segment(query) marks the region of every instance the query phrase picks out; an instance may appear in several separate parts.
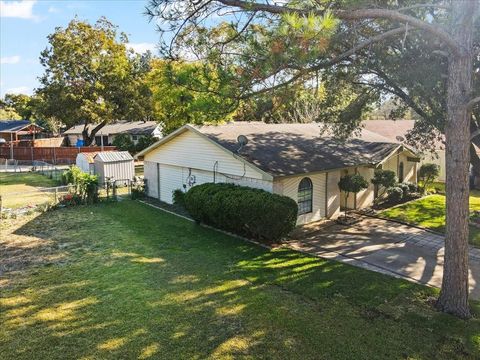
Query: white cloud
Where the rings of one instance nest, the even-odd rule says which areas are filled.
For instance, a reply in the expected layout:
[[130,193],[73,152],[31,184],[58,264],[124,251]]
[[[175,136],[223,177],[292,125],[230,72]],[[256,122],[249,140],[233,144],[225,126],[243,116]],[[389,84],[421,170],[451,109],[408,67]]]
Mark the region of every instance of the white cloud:
[[24,94],[31,95],[33,92],[31,88],[26,86],[20,86],[18,87],[10,88],[5,91],[6,94]]
[[16,55],[12,56],[2,57],[0,59],[0,64],[16,64],[20,62],[20,56]]
[[48,9],[48,12],[51,13],[60,13],[60,9],[56,7],[52,6],[51,5]]
[[33,20],[37,21],[41,18],[33,13],[33,7],[38,0],[32,0],[12,1],[0,0],[0,16],[5,17],[25,19]]
[[156,50],[156,44],[152,43],[128,43],[126,44],[127,48],[133,49],[135,52],[140,53],[146,53],[144,52],[151,51],[153,54]]

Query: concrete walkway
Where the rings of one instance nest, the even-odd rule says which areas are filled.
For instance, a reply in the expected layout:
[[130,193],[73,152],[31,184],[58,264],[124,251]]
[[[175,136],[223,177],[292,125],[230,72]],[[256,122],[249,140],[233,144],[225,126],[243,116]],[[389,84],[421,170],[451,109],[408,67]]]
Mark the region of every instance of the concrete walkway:
[[[336,260],[393,276],[404,278],[408,280],[437,287],[441,286],[443,271],[444,241],[442,236],[417,228],[375,218],[363,217],[361,221],[351,226],[345,226],[334,224],[295,240],[291,240],[288,244],[291,248],[321,257]],[[470,253],[470,284],[471,298],[480,299],[480,249],[471,248]]]

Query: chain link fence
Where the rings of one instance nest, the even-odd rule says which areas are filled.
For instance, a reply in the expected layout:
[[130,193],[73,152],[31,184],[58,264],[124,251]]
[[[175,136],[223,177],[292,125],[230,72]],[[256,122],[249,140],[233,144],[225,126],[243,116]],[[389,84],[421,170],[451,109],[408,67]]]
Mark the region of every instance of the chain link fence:
[[0,195],[0,213],[1,217],[15,216],[39,210],[44,210],[58,203],[65,196],[73,190],[72,184],[63,186],[43,188],[38,188],[34,190],[12,193],[7,193]]

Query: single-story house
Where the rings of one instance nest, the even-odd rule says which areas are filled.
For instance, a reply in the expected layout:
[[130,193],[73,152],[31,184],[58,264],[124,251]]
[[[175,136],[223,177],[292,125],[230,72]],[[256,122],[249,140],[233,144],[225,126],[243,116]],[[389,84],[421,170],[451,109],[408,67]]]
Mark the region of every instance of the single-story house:
[[0,120],[0,138],[2,138],[7,142],[15,142],[25,140],[32,140],[48,136],[44,128],[27,120]]
[[[144,172],[148,196],[172,204],[172,192],[177,189],[187,190],[196,185],[208,182],[227,182],[261,189],[293,198],[299,205],[298,225],[326,218],[334,218],[339,215],[345,198],[337,186],[341,176],[350,173],[361,173],[369,182],[376,168],[393,169],[401,181],[416,182],[417,166],[419,159],[413,151],[401,143],[393,141],[364,129],[360,135],[346,142],[341,142],[326,134],[322,134],[317,124],[267,124],[255,122],[242,122],[216,126],[197,126],[185,125],[139,153],[135,157],[144,159]],[[376,195],[372,183],[369,188],[349,198],[348,207],[358,209],[371,205]]]
[[[101,128],[97,133],[95,137],[95,144],[98,146],[107,146],[112,145],[114,138],[119,134],[128,134],[135,145],[138,141],[143,136],[151,135],[151,136],[159,138],[162,136],[161,127],[156,121],[136,121],[132,122],[124,121],[119,121],[114,123],[108,124]],[[76,146],[78,140],[83,140],[82,132],[84,128],[84,125],[75,125],[64,132],[63,134],[71,146]],[[89,132],[98,124],[89,124],[87,128]]]
[[[362,123],[365,129],[383,136],[393,141],[402,142],[406,140],[406,136],[409,131],[413,130],[415,124],[415,120],[367,120]],[[445,146],[443,141],[440,140],[435,142],[435,147],[432,152],[427,152],[421,155],[421,161],[420,165],[426,163],[436,163],[440,168],[440,174],[438,180],[444,183],[446,179],[445,156]]]

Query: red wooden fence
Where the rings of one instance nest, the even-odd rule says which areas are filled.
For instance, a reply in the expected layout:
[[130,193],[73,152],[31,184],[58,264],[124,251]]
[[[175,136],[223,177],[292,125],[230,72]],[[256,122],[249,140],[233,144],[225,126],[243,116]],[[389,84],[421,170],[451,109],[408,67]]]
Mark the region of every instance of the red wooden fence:
[[[13,146],[12,148],[8,146],[0,146],[0,158],[18,160],[23,162],[42,161],[54,164],[68,164],[75,163],[76,157],[79,152],[97,152],[102,151],[102,148],[98,146],[82,147],[29,147]],[[104,146],[103,151],[109,151],[116,150],[115,146]]]

